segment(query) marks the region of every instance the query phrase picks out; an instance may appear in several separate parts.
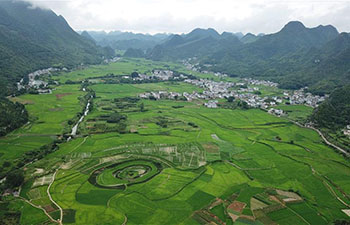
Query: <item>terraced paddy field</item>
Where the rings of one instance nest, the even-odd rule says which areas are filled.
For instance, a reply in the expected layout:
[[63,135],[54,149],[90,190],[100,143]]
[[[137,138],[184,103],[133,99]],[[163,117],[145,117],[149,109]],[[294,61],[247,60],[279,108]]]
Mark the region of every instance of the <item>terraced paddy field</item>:
[[[187,102],[179,100],[143,100],[136,98],[139,93],[156,90],[165,90],[189,91],[191,87],[180,82],[173,84],[162,82],[155,84],[92,84],[88,87],[95,92],[92,110],[79,127],[79,135],[68,142],[57,143],[59,149],[26,166],[26,181],[21,192],[22,216],[30,215],[34,224],[55,223],[62,216],[64,224],[224,224],[331,224],[337,220],[347,220],[350,218],[341,210],[350,209],[350,184],[349,180],[350,168],[349,162],[334,150],[326,145],[315,131],[299,127],[285,118],[278,118],[258,109],[240,110],[205,108],[200,101]],[[24,199],[31,203],[41,206],[52,218],[51,220],[41,209],[33,208]],[[27,107],[34,114],[35,110]]]

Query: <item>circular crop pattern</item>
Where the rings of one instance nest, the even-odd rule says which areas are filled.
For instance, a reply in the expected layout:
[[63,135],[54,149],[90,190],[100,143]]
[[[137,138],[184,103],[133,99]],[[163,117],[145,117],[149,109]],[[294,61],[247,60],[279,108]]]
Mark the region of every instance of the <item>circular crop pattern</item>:
[[88,181],[98,187],[111,188],[118,188],[123,189],[127,186],[148,181],[149,180],[158,174],[159,174],[162,169],[162,165],[156,162],[145,160],[131,160],[127,161],[116,163],[99,169],[93,172]]

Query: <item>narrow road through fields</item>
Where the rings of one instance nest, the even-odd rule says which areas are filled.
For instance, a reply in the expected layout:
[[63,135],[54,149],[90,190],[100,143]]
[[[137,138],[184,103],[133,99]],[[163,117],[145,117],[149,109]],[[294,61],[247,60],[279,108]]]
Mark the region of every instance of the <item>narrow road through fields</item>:
[[321,132],[321,131],[313,127],[308,127],[316,131],[328,145],[333,147],[343,153],[347,156],[350,156],[350,154],[345,150],[339,147],[328,141],[325,137]]
[[63,210],[52,198],[50,192],[50,188],[54,181],[57,173],[58,171],[57,169],[53,175],[52,181],[50,183],[47,189],[47,193],[50,200],[53,204],[57,206],[60,211],[60,219],[58,221],[59,224],[62,225],[63,215]]
[[309,126],[305,126],[297,122],[293,121],[296,125],[301,126],[299,127],[307,128],[311,129],[315,131],[319,134],[326,144],[334,148],[343,153],[348,157],[350,156],[350,154],[345,150],[328,141],[324,135],[323,135],[321,131],[314,127]]

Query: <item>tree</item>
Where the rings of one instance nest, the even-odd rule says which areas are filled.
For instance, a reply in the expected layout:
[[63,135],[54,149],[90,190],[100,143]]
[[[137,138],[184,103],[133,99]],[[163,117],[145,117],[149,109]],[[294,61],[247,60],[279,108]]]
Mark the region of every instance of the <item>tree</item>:
[[24,180],[24,176],[22,171],[18,170],[14,170],[9,173],[6,178],[6,182],[5,185],[9,188],[13,188],[18,187],[22,184]]
[[7,161],[4,161],[3,166],[4,167],[10,167],[11,166],[11,162]]
[[140,111],[143,112],[144,112],[144,103],[141,103],[140,106]]
[[254,91],[254,94],[259,95],[263,94],[259,91]]
[[139,77],[139,73],[135,72],[132,72],[131,75],[132,78],[138,78]]
[[228,97],[227,101],[229,102],[233,102],[235,99],[235,97],[233,96],[229,96],[231,97]]

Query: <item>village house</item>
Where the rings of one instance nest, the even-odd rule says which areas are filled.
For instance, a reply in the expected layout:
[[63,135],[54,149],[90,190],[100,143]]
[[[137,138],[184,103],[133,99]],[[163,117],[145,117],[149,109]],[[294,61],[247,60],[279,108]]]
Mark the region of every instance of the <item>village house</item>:
[[278,116],[283,116],[285,114],[283,110],[279,109],[272,108],[268,110],[268,113]]
[[216,100],[211,100],[206,103],[203,104],[208,108],[218,108],[217,103],[218,105],[218,101]]
[[350,125],[347,125],[345,129],[343,131],[344,135],[349,136],[350,139]]

